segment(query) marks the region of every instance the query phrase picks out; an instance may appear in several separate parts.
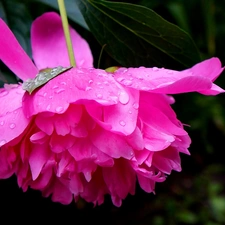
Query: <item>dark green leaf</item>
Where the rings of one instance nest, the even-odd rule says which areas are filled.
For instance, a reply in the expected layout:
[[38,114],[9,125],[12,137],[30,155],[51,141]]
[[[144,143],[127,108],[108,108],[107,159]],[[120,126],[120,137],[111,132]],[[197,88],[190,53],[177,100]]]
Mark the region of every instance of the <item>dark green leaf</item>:
[[189,67],[200,61],[199,53],[193,41],[189,35],[178,27],[170,23],[150,9],[145,7],[133,4],[95,0],[78,0],[76,1],[91,31],[102,46],[106,44],[105,50],[119,63],[124,66],[155,66],[171,68],[180,68]]
[[[65,5],[67,12],[68,18],[75,22],[84,28],[88,30],[89,29],[81,13],[74,0],[65,0]],[[58,10],[58,5],[57,0],[35,0],[36,2],[40,2],[48,5]]]

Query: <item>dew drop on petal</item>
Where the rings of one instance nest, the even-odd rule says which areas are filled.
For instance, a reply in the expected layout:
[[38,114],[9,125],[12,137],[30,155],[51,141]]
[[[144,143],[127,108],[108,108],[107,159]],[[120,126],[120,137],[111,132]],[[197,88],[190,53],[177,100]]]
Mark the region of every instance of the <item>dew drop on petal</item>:
[[66,90],[62,88],[61,89],[55,90],[55,93],[59,94],[60,93],[64,92]]
[[62,106],[57,106],[59,107],[56,107],[55,111],[58,113],[62,112],[64,109]]
[[3,126],[5,122],[3,120],[2,122],[1,120],[0,125]]
[[6,139],[5,141],[4,139],[0,141],[0,147],[4,145],[5,143],[6,145]]
[[51,107],[51,105],[48,105],[46,108],[47,111],[49,111]]
[[93,83],[93,80],[90,80],[88,81],[90,85],[91,84]]
[[96,93],[96,97],[100,99],[103,97],[102,94],[98,93],[97,95]]
[[139,104],[138,103],[134,103],[133,106],[134,109],[138,109],[139,108]]
[[66,82],[62,81],[64,82],[59,83],[62,85],[66,85]]
[[124,80],[123,83],[125,86],[131,86],[133,82],[131,81],[133,80]]
[[130,109],[129,114],[132,114],[132,111]]
[[120,125],[124,127],[126,124],[126,122],[122,120],[119,122]]
[[153,67],[152,70],[155,71],[159,71],[159,68],[155,67]]
[[125,92],[121,92],[119,96],[119,99],[120,103],[125,104],[127,104],[129,101],[129,95]]
[[53,89],[57,89],[59,87],[56,85],[51,88]]
[[13,123],[12,123],[9,125],[10,129],[13,129],[17,126]]
[[92,88],[88,86],[88,88],[87,86],[85,90],[87,91],[92,90]]

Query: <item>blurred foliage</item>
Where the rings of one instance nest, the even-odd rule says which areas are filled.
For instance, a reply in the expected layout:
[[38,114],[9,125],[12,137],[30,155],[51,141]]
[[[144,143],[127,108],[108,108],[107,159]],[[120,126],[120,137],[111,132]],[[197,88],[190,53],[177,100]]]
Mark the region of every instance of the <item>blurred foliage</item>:
[[[155,225],[173,225],[178,224],[185,225],[189,224],[204,225],[218,225],[225,224],[225,160],[223,155],[225,134],[225,107],[224,94],[213,97],[205,96],[195,93],[174,96],[176,101],[173,107],[179,119],[185,124],[190,124],[185,128],[193,140],[190,148],[191,156],[181,155],[183,171],[179,173],[173,172],[164,183],[156,184],[156,195],[145,193],[138,186],[136,196],[128,196],[124,201],[122,207],[116,208],[112,204],[108,195],[104,204],[96,207],[82,201],[65,206],[53,202],[49,199],[42,198],[39,192],[32,190],[24,193],[18,188],[15,177],[5,180],[0,180],[0,203],[2,219],[10,222],[13,218],[7,216],[9,211],[12,215],[17,214],[17,222],[29,222],[27,214],[36,221],[62,222],[65,224],[81,222],[86,225],[90,219],[95,223],[102,224],[144,225],[148,224]],[[148,7],[171,23],[176,25],[189,34],[199,50],[202,60],[214,56],[219,57],[223,65],[225,65],[225,1],[213,0],[191,0],[187,1],[181,0],[120,0],[112,2],[126,2]],[[48,11],[57,11],[56,0],[43,1],[39,0],[26,0],[22,1],[16,0],[5,1],[0,0],[0,17],[6,21],[27,53],[31,56],[30,39],[30,25],[35,18]],[[96,68],[102,47],[91,32],[87,29],[87,25],[77,6],[72,6],[77,0],[67,0],[70,23],[89,43],[93,53]],[[17,82],[17,78],[0,62],[0,85]],[[117,65],[119,63],[104,50],[100,62],[101,68]],[[225,89],[225,73],[215,82]]]

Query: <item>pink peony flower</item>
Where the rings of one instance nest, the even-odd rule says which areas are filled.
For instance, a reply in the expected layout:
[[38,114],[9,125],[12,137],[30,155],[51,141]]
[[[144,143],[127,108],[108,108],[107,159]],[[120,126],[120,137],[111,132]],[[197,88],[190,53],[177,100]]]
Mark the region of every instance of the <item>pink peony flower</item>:
[[[155,182],[163,182],[172,170],[181,171],[180,153],[189,154],[188,148],[192,142],[170,105],[175,101],[169,94],[189,92],[198,92],[205,95],[215,95],[225,91],[213,83],[223,70],[219,59],[213,58],[204,61],[184,71],[176,71],[160,68],[120,68],[111,73],[98,69],[93,69],[93,61],[89,46],[72,28],[71,30],[75,51],[77,67],[64,72],[30,94],[22,89],[21,84],[15,85],[6,85],[0,92],[1,103],[0,118],[0,164],[0,178],[7,178],[14,174],[17,176],[19,186],[25,191],[30,187],[41,191],[45,197],[51,196],[53,201],[69,204],[73,199],[77,201],[80,197],[95,204],[103,204],[106,193],[110,195],[115,206],[120,206],[124,198],[129,194],[134,194],[137,180],[142,189],[147,192],[154,192]],[[24,81],[35,77],[39,70],[59,66],[69,66],[69,62],[63,33],[60,18],[56,13],[45,13],[33,22],[31,32],[31,36],[34,65],[22,49],[9,29],[4,22],[0,19],[0,28],[1,32],[0,41],[0,58],[20,79]]]

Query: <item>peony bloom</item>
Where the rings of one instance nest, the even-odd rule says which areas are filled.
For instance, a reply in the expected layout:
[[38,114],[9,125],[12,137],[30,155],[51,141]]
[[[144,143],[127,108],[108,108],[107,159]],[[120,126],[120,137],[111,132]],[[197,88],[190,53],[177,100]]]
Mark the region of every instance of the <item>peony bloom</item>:
[[[72,38],[74,43],[77,66],[57,76],[30,94],[22,89],[21,84],[15,85],[6,85],[0,92],[1,103],[0,118],[0,164],[0,178],[4,179],[16,174],[19,186],[25,191],[30,187],[41,191],[45,197],[51,196],[53,201],[69,204],[73,200],[77,201],[80,197],[95,204],[103,204],[105,194],[111,195],[113,204],[119,206],[128,194],[134,194],[137,180],[142,189],[147,192],[154,192],[155,182],[163,182],[172,170],[181,171],[180,153],[189,154],[188,148],[192,142],[170,105],[175,101],[169,94],[189,92],[198,92],[205,95],[215,95],[225,91],[213,83],[223,70],[219,59],[213,58],[204,61],[184,71],[176,71],[160,68],[119,68],[112,73],[99,69],[94,69],[92,56],[88,44],[71,28]],[[4,22],[0,19],[0,28],[1,32],[0,41],[0,59],[23,81],[34,78],[39,70],[61,66],[68,67],[69,63],[60,18],[56,13],[45,13],[33,22],[31,32],[31,36],[34,65],[19,45],[14,36]]]

